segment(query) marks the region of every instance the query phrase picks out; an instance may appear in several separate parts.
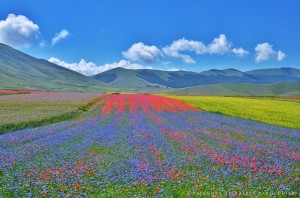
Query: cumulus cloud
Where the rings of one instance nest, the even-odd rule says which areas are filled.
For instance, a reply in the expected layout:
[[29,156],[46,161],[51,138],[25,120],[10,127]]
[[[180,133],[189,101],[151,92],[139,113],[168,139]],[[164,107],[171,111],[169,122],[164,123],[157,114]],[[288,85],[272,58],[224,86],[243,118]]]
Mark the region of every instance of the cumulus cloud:
[[282,61],[285,57],[286,56],[285,53],[281,52],[283,51],[278,51],[277,55],[277,59],[278,61]]
[[131,62],[126,60],[122,60],[116,63],[108,64],[106,64],[100,67],[104,68],[103,69],[103,71],[109,70],[111,69],[120,67],[128,69],[154,69],[150,66],[144,66],[140,64],[135,63],[131,63]]
[[220,34],[219,37],[214,39],[211,44],[208,45],[206,51],[211,54],[223,54],[231,51],[232,44],[229,42],[224,34]]
[[83,59],[82,59],[77,63],[68,63],[57,58],[51,57],[48,61],[66,68],[70,69],[74,71],[76,71],[85,75],[93,75],[103,71],[103,70],[94,63],[92,62],[87,62]]
[[64,29],[62,30],[58,33],[56,33],[54,38],[52,40],[52,46],[54,45],[61,40],[68,37],[70,35],[68,30]]
[[206,49],[205,45],[201,42],[190,40],[188,40],[184,38],[174,41],[173,42],[170,46],[167,46],[163,48],[163,52],[168,56],[176,58],[180,58],[183,61],[188,64],[192,64],[196,62],[195,61],[191,56],[180,53],[180,52],[184,51],[188,51],[198,53],[196,54],[201,54],[205,53]]
[[88,62],[83,59],[80,60],[79,63],[68,63],[57,58],[51,57],[48,61],[61,66],[83,74],[89,76],[97,74],[114,68],[120,67],[128,69],[152,69],[152,67],[146,67],[142,65],[133,63],[129,62],[131,61],[122,60],[116,63],[101,65],[103,66],[99,66],[92,62]]
[[281,51],[276,52],[278,51],[273,50],[273,46],[268,43],[259,43],[255,48],[256,53],[255,58],[256,63],[269,60],[273,60],[277,59],[278,61],[282,61],[285,57],[285,53],[284,53]]
[[16,47],[25,47],[29,45],[33,42],[34,42],[37,37],[39,33],[39,26],[30,20],[26,17],[22,15],[17,16],[13,14],[9,14],[5,20],[1,20],[0,23],[0,42]]
[[164,57],[161,51],[155,46],[148,46],[141,42],[140,42],[132,45],[127,51],[123,52],[122,53],[124,57],[132,61],[136,61],[148,63],[152,63],[157,61]]
[[232,51],[235,55],[239,57],[243,57],[249,54],[250,53],[242,48],[233,48]]
[[241,48],[233,48],[232,50],[232,43],[228,41],[228,40],[224,34],[220,34],[219,37],[213,39],[213,40],[210,44],[206,45],[202,42],[198,41],[190,40],[183,38],[173,42],[172,44],[163,48],[163,51],[167,56],[175,58],[180,58],[184,62],[188,64],[192,64],[197,62],[189,55],[185,54],[181,53],[185,51],[188,52],[192,52],[199,55],[204,54],[219,54],[232,53],[237,56],[241,57],[245,56],[249,53],[247,51]]
[[260,43],[262,44],[258,44],[255,48],[256,53],[256,57],[255,58],[256,62],[259,62],[272,59],[276,54],[276,52],[272,49],[272,45],[271,45],[268,43]]

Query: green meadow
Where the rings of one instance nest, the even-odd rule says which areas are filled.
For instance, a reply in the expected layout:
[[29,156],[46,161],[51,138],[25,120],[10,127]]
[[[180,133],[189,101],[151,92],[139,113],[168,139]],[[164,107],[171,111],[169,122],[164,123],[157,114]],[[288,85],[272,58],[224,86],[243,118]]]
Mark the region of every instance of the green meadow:
[[35,127],[66,120],[74,118],[78,116],[82,112],[88,110],[90,106],[94,104],[93,100],[99,97],[102,94],[96,93],[86,93],[64,92],[50,92],[52,93],[32,94],[18,94],[4,95],[0,96],[0,134],[6,133],[17,130],[27,128]]

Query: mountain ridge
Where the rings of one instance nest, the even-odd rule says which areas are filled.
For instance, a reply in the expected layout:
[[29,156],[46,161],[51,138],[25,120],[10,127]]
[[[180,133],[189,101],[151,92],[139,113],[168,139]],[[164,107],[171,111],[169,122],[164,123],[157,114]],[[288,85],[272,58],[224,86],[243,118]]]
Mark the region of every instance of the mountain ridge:
[[73,90],[80,91],[90,87],[98,86],[100,91],[100,86],[107,86],[102,83],[84,75],[74,71],[49,62],[46,60],[33,57],[15,49],[7,45],[0,43],[0,88],[22,89],[53,90]]
[[[176,89],[180,90],[184,88],[189,91],[211,89],[216,91],[219,90],[229,90],[221,93],[233,93],[230,90],[234,89],[236,94],[248,92],[244,90],[257,85],[266,85],[266,94],[282,94],[281,92],[271,91],[268,84],[274,84],[284,82],[285,84],[274,86],[276,90],[280,90],[280,86],[286,87],[285,91],[294,94],[298,94],[298,84],[293,82],[300,82],[300,70],[288,67],[252,70],[244,72],[231,68],[221,70],[215,69],[200,72],[186,71],[182,70],[178,71],[167,71],[147,69],[132,70],[123,68],[115,68],[93,76],[86,76],[77,72],[50,62],[46,60],[33,57],[4,44],[0,44],[0,89],[39,90],[74,91],[120,92],[135,92],[142,93],[146,92],[157,93],[165,89],[173,90]],[[253,94],[250,90],[248,93]]]
[[167,94],[184,95],[211,95],[242,96],[300,96],[300,82],[282,82],[284,83],[266,84],[218,84],[202,85],[190,87],[183,88],[171,89],[162,90],[161,93]]
[[[300,82],[300,70],[298,69],[287,67],[283,67],[281,68],[274,68],[254,70],[243,72],[236,69],[231,68],[222,70],[212,69],[207,71],[203,71],[198,73],[189,71],[166,71],[158,70],[140,69],[136,70],[124,69],[115,68],[101,73],[93,76],[91,76],[95,79],[105,83],[120,87],[125,86],[137,86],[141,87],[146,86],[160,86],[163,88],[169,87],[172,88],[179,88],[195,86],[202,85],[232,83],[266,84],[270,84],[284,82]],[[124,78],[122,81],[119,80],[125,76],[130,76],[124,84],[125,80]],[[269,74],[268,76],[268,72],[273,73],[275,75]]]

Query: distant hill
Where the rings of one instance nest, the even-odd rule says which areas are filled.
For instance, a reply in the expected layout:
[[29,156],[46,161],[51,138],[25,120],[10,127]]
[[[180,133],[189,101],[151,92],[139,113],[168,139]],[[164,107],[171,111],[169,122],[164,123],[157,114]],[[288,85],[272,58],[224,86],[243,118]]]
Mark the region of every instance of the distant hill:
[[51,90],[66,90],[81,91],[97,89],[95,90],[101,90],[104,84],[100,82],[81,74],[63,67],[56,65],[45,60],[39,59],[33,57],[23,53],[8,46],[0,43],[0,89],[28,89]]
[[246,72],[246,73],[257,76],[260,80],[263,83],[267,83],[286,82],[299,82],[300,74],[300,70],[298,69],[284,67],[282,68],[278,68],[262,69],[254,70]]
[[244,72],[232,68],[221,70],[213,69],[199,73],[187,71],[167,71],[143,69],[137,70],[133,70],[121,68],[117,68],[89,77],[79,73],[44,60],[35,58],[6,45],[0,43],[0,89],[18,89],[41,90],[81,91],[116,92],[151,93],[161,93],[192,94],[215,95],[291,95],[299,96],[300,80],[300,70],[292,68],[281,68],[261,69]]
[[110,85],[120,87],[158,87],[163,88],[167,87],[172,88],[181,88],[201,85],[220,84],[241,84],[239,83],[248,84],[270,84],[282,82],[300,82],[300,70],[291,68],[282,68],[255,70],[244,72],[234,69],[218,70],[214,69],[206,71],[200,73],[184,71],[165,71],[144,69],[136,70],[132,70],[120,68],[116,68],[93,76],[93,78],[99,81],[104,82]]
[[[164,88],[165,86],[161,84],[154,82],[153,83],[141,78],[139,73],[145,70],[131,70],[122,68],[118,68],[112,69],[94,76],[92,77],[95,79],[113,86],[120,87],[157,87]],[[150,70],[151,72],[157,74],[155,75],[163,74],[165,74],[161,71]]]
[[231,96],[229,95],[240,96],[296,96],[300,96],[300,82],[285,82],[287,83],[265,84],[223,84],[203,85],[184,88],[180,88],[174,89],[163,90],[162,93],[172,94],[187,95],[224,95]]

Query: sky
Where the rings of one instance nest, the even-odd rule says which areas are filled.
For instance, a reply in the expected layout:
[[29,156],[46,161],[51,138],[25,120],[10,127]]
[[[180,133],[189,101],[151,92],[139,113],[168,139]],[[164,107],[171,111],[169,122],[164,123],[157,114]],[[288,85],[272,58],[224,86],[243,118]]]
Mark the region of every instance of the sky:
[[165,0],[84,0],[71,1],[67,0],[32,0],[28,1],[20,0],[2,0],[0,4],[0,41],[37,58],[41,58],[87,75],[93,75],[117,67],[136,69],[142,68],[168,70],[185,70],[198,72],[211,69],[220,69],[233,68],[244,71],[262,68],[289,67],[300,68],[300,1],[296,0],[255,0],[249,1],[231,0],[177,0],[173,1]]

